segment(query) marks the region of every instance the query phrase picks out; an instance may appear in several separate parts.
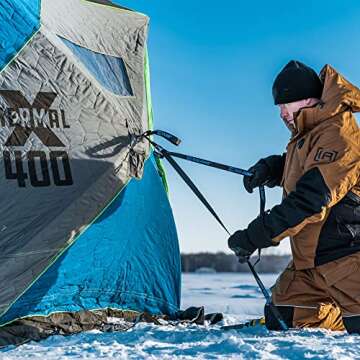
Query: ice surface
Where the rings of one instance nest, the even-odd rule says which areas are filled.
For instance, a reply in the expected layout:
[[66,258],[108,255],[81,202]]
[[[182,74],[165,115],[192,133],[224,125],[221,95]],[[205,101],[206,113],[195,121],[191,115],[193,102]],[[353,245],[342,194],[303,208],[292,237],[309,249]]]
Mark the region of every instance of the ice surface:
[[[39,343],[31,343],[15,348],[8,348],[0,352],[0,359],[25,359],[29,358],[46,359],[190,359],[349,359],[360,359],[360,336],[348,336],[345,332],[333,332],[321,330],[298,330],[285,333],[271,332],[262,327],[228,332],[222,331],[219,326],[207,327],[193,325],[177,327],[167,326],[159,327],[145,324],[141,324],[125,333],[106,333],[93,332],[67,337],[56,336]],[[182,307],[205,305],[207,312],[222,311],[225,315],[225,323],[229,324],[261,316],[264,302],[262,296],[251,276],[247,274],[184,274],[183,279],[183,290]],[[276,275],[261,275],[265,285],[269,286],[275,281]]]

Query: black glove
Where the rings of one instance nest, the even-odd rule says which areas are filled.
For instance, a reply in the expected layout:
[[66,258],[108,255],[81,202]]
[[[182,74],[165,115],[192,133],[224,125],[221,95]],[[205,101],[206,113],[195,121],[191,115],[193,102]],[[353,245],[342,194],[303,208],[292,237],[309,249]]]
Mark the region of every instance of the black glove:
[[251,243],[248,237],[246,230],[240,230],[236,232],[228,239],[228,244],[229,248],[233,251],[238,258],[240,263],[245,263],[249,259],[251,255],[256,249]]
[[234,233],[228,240],[228,245],[231,250],[235,252],[236,256],[238,256],[240,264],[246,262],[251,255],[256,249],[260,249],[269,247],[274,245],[271,237],[268,231],[264,225],[263,218],[260,216],[251,222],[246,230],[240,230]]
[[284,154],[282,155],[273,155],[263,159],[259,160],[255,165],[248,169],[249,172],[253,173],[253,176],[244,176],[243,180],[244,186],[248,193],[252,193],[254,188],[265,185],[269,187],[280,185],[281,180],[283,173],[285,163],[285,159],[286,155]]

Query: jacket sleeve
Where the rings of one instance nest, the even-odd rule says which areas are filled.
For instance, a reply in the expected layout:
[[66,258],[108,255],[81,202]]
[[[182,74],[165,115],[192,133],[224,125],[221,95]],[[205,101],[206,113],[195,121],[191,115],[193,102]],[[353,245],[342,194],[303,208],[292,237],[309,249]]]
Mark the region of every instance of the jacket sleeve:
[[264,247],[275,245],[288,236],[294,236],[308,224],[324,220],[328,210],[342,199],[359,181],[360,169],[359,137],[358,130],[344,132],[340,126],[331,125],[316,140],[305,161],[304,174],[297,182],[295,190],[288,194],[281,204],[274,207],[263,216],[254,220],[248,227],[248,234],[257,247]]

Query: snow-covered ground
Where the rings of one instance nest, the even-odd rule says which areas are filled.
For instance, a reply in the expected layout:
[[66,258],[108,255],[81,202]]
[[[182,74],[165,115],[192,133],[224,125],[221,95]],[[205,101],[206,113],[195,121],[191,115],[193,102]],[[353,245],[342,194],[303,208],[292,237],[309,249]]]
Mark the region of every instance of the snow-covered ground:
[[[18,359],[37,358],[49,360],[54,359],[191,359],[350,359],[360,359],[360,336],[348,336],[346,333],[315,330],[291,331],[287,333],[271,332],[262,327],[246,329],[239,331],[222,331],[219,326],[207,327],[200,326],[164,327],[140,324],[126,333],[106,333],[93,332],[67,337],[56,336],[40,343],[32,343],[16,348],[8,348],[0,352],[0,359]],[[264,302],[261,294],[250,275],[240,274],[184,274],[183,279],[183,300],[182,307],[205,305],[207,312],[224,312],[226,324],[234,323],[261,316]],[[265,285],[269,286],[275,281],[275,275],[262,275]]]

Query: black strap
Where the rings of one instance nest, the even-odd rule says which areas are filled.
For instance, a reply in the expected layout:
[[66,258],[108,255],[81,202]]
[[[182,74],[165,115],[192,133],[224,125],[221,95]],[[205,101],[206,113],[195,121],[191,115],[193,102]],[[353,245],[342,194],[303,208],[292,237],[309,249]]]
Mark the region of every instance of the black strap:
[[199,164],[219,169],[225,171],[234,173],[239,174],[245,176],[250,176],[254,175],[250,172],[246,170],[239,168],[212,161],[180,153],[174,152],[168,152],[169,155],[189,161]]
[[[259,188],[260,202],[260,216],[262,217],[262,221],[265,213],[266,199],[266,195],[264,186],[260,186]],[[260,262],[261,258],[261,249],[258,249],[258,257],[254,264],[252,265],[249,261],[249,267],[250,265],[250,264],[255,268],[258,263]]]
[[169,152],[164,149],[162,149],[159,155],[165,157],[175,170],[194,193],[208,210],[214,217],[226,232],[230,235],[230,233],[219,217],[215,211],[209,203],[189,177],[184,171],[177,163],[172,157],[169,153]]
[[[154,154],[160,158],[165,157],[175,170],[190,188],[199,199],[227,233],[230,235],[230,233],[217,214],[196,186],[189,177],[183,170],[176,162],[172,157],[173,154],[169,152],[159,145],[150,140],[147,136],[145,136],[148,140],[155,148]],[[253,265],[248,258],[247,263],[256,281],[266,300],[266,302],[269,306],[274,316],[278,321],[280,325],[283,330],[289,330],[286,324],[283,320],[281,315],[276,307],[272,302],[271,296],[270,296],[261,280],[258,275]],[[265,206],[266,200],[264,187],[263,186],[259,188],[260,194],[260,211],[262,217],[265,211]],[[260,258],[260,250],[259,252],[259,260]]]
[[259,188],[260,200],[260,215],[263,215],[265,213],[266,199],[266,195],[264,186],[260,186]]
[[[165,157],[175,170],[209,211],[228,234],[231,235],[227,229],[219,217],[211,206],[196,186],[189,177],[177,163],[172,157],[168,151],[162,148],[157,148],[157,152],[154,154],[160,157]],[[273,304],[270,296],[264,285],[258,275],[254,267],[258,263],[260,259],[260,249],[259,252],[259,258],[254,266],[248,258],[247,263],[256,281],[266,300],[266,302],[269,306],[274,316],[278,321],[280,325],[283,330],[288,330],[288,328],[275,305]],[[260,205],[261,217],[265,211],[265,204],[266,200],[265,195],[265,190],[263,186],[260,189]]]

